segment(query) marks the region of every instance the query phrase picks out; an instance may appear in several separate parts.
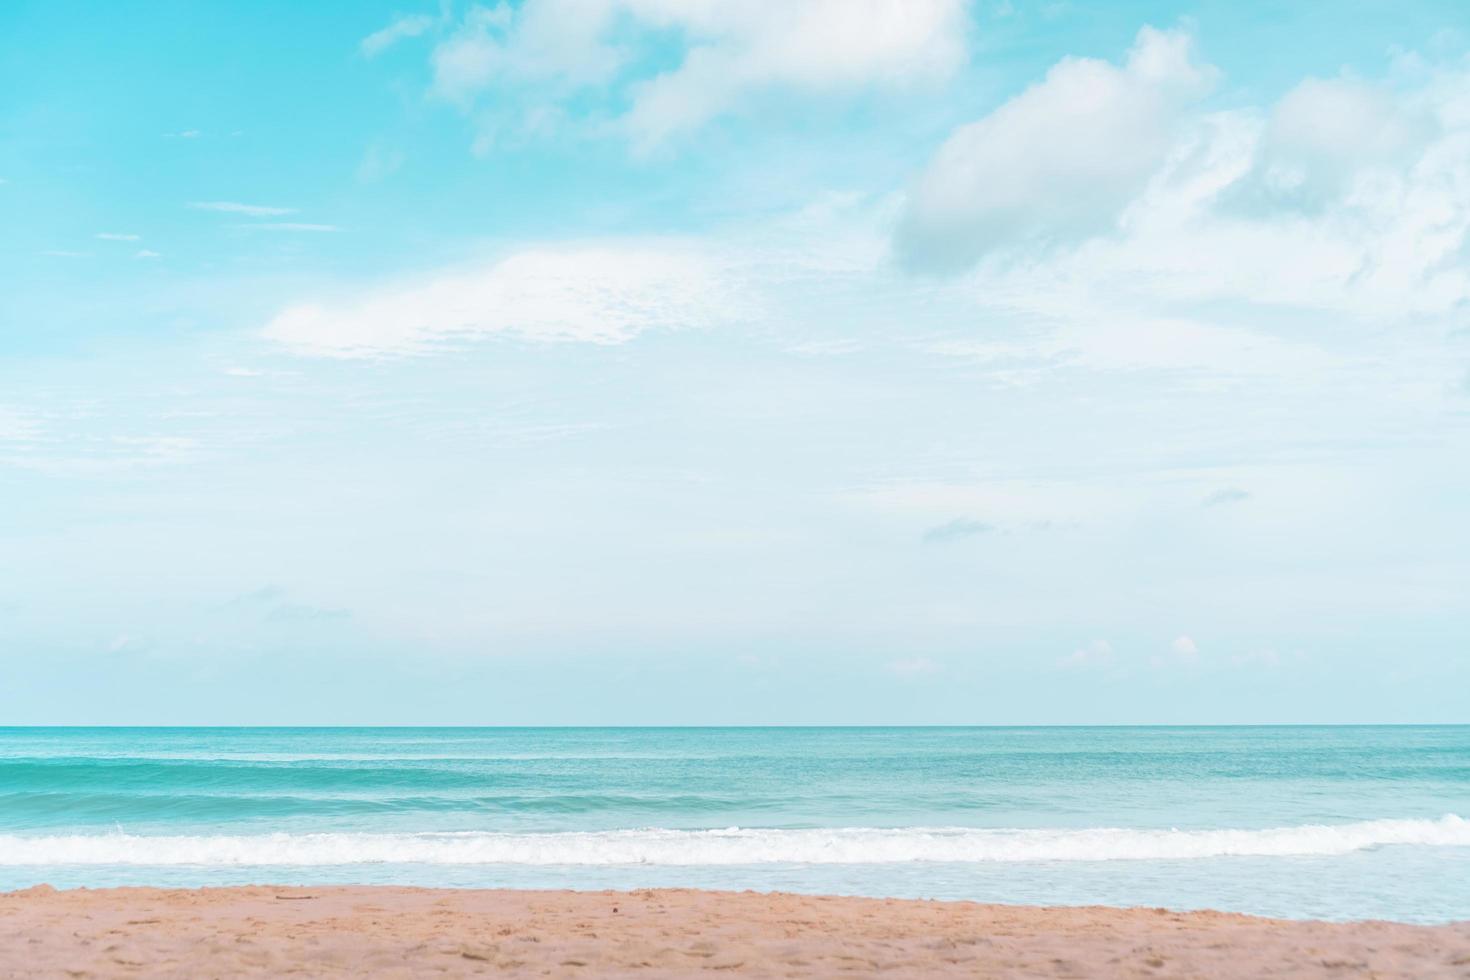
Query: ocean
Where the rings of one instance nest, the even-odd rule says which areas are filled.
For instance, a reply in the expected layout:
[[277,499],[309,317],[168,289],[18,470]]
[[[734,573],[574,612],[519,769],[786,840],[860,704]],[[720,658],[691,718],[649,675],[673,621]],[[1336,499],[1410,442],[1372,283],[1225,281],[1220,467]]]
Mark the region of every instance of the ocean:
[[1470,918],[1470,726],[1392,727],[840,728],[357,728],[0,728],[0,887],[286,883],[383,883],[462,887],[619,888],[678,886],[1027,903],[1213,908],[1284,917],[1438,922]]

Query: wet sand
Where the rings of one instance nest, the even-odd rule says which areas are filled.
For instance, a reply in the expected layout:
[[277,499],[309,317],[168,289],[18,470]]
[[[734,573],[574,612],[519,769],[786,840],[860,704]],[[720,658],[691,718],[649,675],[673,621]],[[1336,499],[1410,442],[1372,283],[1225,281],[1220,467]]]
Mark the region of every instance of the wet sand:
[[1425,927],[1378,922],[1339,924],[1275,920],[1212,912],[1180,913],[1149,909],[1014,907],[964,903],[672,890],[609,892],[420,889],[389,887],[57,890],[44,886],[0,895],[0,977],[462,976],[677,977],[983,976],[988,977],[1470,977],[1470,923]]

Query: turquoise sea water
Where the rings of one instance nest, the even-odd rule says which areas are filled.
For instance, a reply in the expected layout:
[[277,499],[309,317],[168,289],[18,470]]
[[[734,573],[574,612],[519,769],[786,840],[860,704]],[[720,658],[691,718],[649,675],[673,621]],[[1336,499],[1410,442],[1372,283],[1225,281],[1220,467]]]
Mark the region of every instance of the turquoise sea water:
[[0,729],[0,886],[355,882],[463,886],[618,888],[671,885],[1037,903],[1210,907],[1282,916],[1439,921],[1470,918],[1470,726],[1439,727],[506,729]]

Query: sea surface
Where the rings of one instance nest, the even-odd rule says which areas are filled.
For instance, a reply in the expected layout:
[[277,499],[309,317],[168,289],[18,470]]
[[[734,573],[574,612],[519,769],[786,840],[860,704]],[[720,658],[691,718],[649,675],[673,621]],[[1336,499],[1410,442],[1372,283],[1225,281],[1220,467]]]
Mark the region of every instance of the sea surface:
[[1434,922],[1470,918],[1470,726],[1428,727],[1021,728],[257,729],[0,728],[0,886],[209,885],[241,883],[393,883],[431,886],[617,888],[680,886],[1035,903],[1217,908],[1277,916]]

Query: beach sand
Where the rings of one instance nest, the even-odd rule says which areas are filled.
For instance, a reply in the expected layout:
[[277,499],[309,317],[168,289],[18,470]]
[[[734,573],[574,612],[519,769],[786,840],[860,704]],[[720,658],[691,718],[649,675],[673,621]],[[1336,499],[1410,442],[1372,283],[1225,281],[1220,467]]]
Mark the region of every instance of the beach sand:
[[670,890],[603,892],[420,889],[389,887],[254,887],[168,890],[143,888],[59,891],[44,886],[0,895],[0,977],[458,976],[679,977],[693,976],[820,977],[847,975],[1033,977],[1470,977],[1470,923],[1424,927],[1378,922],[1335,924],[1275,920],[1211,912],[1179,913],[1149,909],[1013,907],[967,903]]

